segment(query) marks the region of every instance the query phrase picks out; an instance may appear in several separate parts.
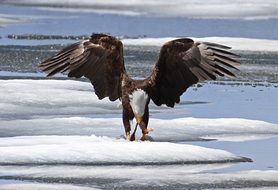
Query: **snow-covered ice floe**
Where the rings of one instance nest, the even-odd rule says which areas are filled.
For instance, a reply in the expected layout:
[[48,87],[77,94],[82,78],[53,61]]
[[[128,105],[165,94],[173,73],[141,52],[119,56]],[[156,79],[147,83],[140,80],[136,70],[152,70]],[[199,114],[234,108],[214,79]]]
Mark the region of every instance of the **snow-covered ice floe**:
[[178,144],[166,142],[142,142],[138,141],[134,142],[129,142],[124,139],[116,139],[105,137],[100,137],[92,136],[88,137],[84,136],[24,136],[20,137],[0,138],[0,165],[37,165],[44,164],[49,165],[56,164],[83,165],[139,165],[149,164],[153,165],[174,164],[187,164],[210,163],[241,162],[246,162],[251,161],[250,159],[238,156],[223,150],[205,148],[197,146],[184,144]]
[[[227,37],[209,37],[199,38],[189,37],[196,41],[201,41],[208,42],[217,43],[232,47],[232,50],[249,51],[253,51],[272,52],[277,52],[278,50],[278,40],[258,39],[247,38]],[[123,41],[124,45],[145,46],[161,46],[168,41],[176,39],[178,39],[174,37],[167,37],[163,38],[149,38],[127,39],[123,39]]]
[[[208,170],[213,169],[213,163],[210,167],[204,166],[203,171],[196,171],[192,168],[202,167],[202,165],[192,165],[151,166],[79,166],[0,166],[0,178],[8,177],[11,179],[18,179],[23,181],[27,181],[25,185],[27,187],[31,181],[60,181],[66,184],[74,184],[74,181],[78,186],[78,182],[86,182],[86,185],[94,184],[96,186],[102,189],[104,183],[108,189],[117,187],[121,189],[132,189],[132,187],[162,187],[166,187],[174,189],[233,189],[233,187],[242,188],[246,188],[250,187],[262,189],[269,189],[264,187],[269,187],[276,186],[278,181],[278,171],[274,170],[263,171],[261,170],[249,170],[237,172],[220,173],[216,172],[206,172],[206,167]],[[23,184],[7,184],[6,187],[18,187]],[[38,187],[45,184],[36,184],[34,182],[33,186],[38,185]],[[218,169],[216,165],[214,169]],[[218,168],[221,168],[220,164]]]
[[93,114],[116,113],[121,113],[117,103],[113,103],[106,99],[99,101],[96,95],[94,94],[92,85],[89,83],[76,81],[60,80],[0,80],[0,87],[1,89],[0,94],[1,98],[0,101],[0,105],[2,109],[0,109],[0,118],[24,118],[33,117],[37,115],[68,115],[72,114],[77,115]]
[[[111,102],[106,99],[100,101],[93,92],[93,88],[91,84],[87,82],[83,82],[67,80],[0,80],[0,119],[0,137],[44,135],[89,135],[106,136],[116,138],[124,133],[121,118],[121,108],[119,108],[119,101]],[[163,107],[159,108],[151,104],[151,116],[149,126],[155,129],[151,134],[155,141],[189,141],[214,139],[226,141],[242,141],[268,138],[278,134],[278,125],[264,121],[238,118],[216,118],[211,119],[203,118],[193,118],[189,117],[183,118],[179,118],[159,119],[155,118],[155,112],[164,113],[168,113],[170,109]],[[184,112],[184,109],[177,108],[174,112]],[[138,130],[137,137],[140,137],[140,130]],[[170,114],[175,116],[175,113]]]
[[5,0],[4,3],[28,5],[33,6],[33,5],[46,7],[50,7],[52,8],[49,10],[56,10],[51,7],[53,7],[58,7],[61,12],[65,7],[70,9],[64,9],[64,11],[76,11],[76,8],[79,12],[86,11],[91,11],[102,14],[115,14],[135,16],[145,15],[150,16],[175,17],[207,18],[236,19],[262,19],[277,18],[277,1],[273,0],[252,0],[252,2],[240,0],[236,1],[232,0],[220,1],[210,0],[206,1],[198,0],[182,0],[176,1],[158,0],[143,0],[123,1],[111,0],[107,1],[95,0],[70,0],[72,1],[64,0],[20,0],[22,1],[14,0]]
[[24,182],[20,183],[16,182],[17,183],[12,182],[10,183],[8,183],[0,185],[0,189],[9,190],[19,190],[17,189],[24,190],[99,190],[99,189],[91,187],[86,187],[73,185],[65,184],[56,184],[40,183]]
[[13,15],[4,14],[0,14],[0,27],[6,26],[10,24],[16,24],[21,23],[28,22],[32,19],[26,17],[22,15],[17,16]]
[[[232,141],[244,141],[269,138],[278,135],[278,125],[262,121],[234,118],[222,118],[216,119],[196,118],[189,118],[167,119],[169,120],[151,118],[149,125],[155,130],[150,134],[155,141],[196,141],[209,140]],[[32,119],[24,120],[18,120],[0,121],[0,131],[4,131],[1,136],[35,135],[88,135],[92,134],[100,136],[118,137],[124,133],[121,118],[99,118],[77,117],[68,117],[66,118]],[[140,137],[140,129],[137,132],[137,137]]]

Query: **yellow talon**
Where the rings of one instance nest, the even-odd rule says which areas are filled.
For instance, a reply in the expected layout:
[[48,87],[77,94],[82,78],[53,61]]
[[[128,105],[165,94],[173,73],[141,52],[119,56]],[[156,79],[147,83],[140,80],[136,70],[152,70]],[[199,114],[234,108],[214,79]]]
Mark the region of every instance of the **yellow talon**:
[[131,137],[130,132],[127,132],[126,135],[126,140],[130,141],[131,139]]

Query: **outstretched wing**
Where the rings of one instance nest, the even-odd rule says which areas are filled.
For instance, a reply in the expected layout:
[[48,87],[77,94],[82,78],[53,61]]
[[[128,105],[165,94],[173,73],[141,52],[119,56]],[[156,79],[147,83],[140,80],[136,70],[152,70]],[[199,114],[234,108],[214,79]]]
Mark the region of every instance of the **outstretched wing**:
[[229,47],[218,44],[203,42],[194,42],[193,40],[186,38],[175,40],[165,43],[161,49],[159,58],[154,69],[148,79],[147,79],[151,87],[149,94],[151,98],[156,105],[160,105],[165,104],[170,107],[174,107],[175,103],[179,103],[180,97],[187,89],[187,88],[196,83],[206,80],[215,80],[217,76],[221,76],[236,77],[229,69],[237,69],[237,67],[240,63],[234,59],[239,56],[228,51]]
[[125,73],[123,58],[123,46],[121,42],[114,37],[103,34],[93,34],[89,40],[80,41],[65,48],[54,56],[48,59],[39,65],[40,69],[49,74],[46,76],[51,76],[57,73],[67,73],[69,77],[74,77],[79,78],[83,76],[89,79],[94,87],[95,92],[99,99],[103,99],[105,97],[109,97],[110,101],[114,101],[121,96],[120,82],[122,74]]

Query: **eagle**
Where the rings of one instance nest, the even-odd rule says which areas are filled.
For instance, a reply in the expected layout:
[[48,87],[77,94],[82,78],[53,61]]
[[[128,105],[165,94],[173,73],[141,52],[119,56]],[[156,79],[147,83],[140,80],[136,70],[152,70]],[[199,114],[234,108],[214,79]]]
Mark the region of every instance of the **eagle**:
[[[169,107],[173,107],[180,102],[180,97],[191,85],[207,80],[216,80],[217,76],[235,78],[235,74],[230,70],[237,70],[240,63],[238,60],[238,55],[229,51],[230,47],[220,44],[205,42],[196,42],[189,38],[182,38],[173,40],[165,43],[161,48],[158,59],[155,64],[153,69],[147,78],[140,80],[132,79],[128,74],[125,68],[124,62],[123,43],[116,37],[107,34],[98,33],[92,34],[89,39],[80,41],[66,47],[52,57],[39,64],[40,70],[46,72],[48,77],[52,76],[58,73],[63,73],[70,77],[80,78],[84,76],[89,79],[94,88],[95,95],[100,99],[108,97],[110,101],[120,100],[122,104],[122,120],[125,132],[125,138],[130,141],[135,141],[135,132],[139,124],[142,134],[141,140],[146,140],[150,138],[148,134],[153,128],[148,128],[149,116],[149,108],[148,106],[151,101],[158,106],[165,105]],[[131,122],[135,117],[136,125],[133,133],[131,135]]]

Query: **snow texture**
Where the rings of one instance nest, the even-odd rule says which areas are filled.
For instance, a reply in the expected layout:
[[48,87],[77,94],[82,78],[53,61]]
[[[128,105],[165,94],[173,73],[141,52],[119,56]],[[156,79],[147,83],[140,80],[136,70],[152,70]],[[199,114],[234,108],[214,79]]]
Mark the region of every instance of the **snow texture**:
[[[217,119],[195,118],[186,118],[172,119],[168,120],[151,118],[149,125],[155,130],[150,134],[155,141],[190,141],[210,139],[215,139],[225,141],[243,141],[268,138],[278,134],[278,125],[262,121],[236,118],[221,118]],[[99,136],[103,135],[111,137],[119,137],[124,131],[121,118],[97,118],[75,117],[69,117],[67,118],[35,119],[0,121],[0,131],[2,131],[2,135],[8,136],[29,135],[87,135],[94,134]],[[137,136],[140,137],[140,133],[139,130]]]
[[179,144],[164,142],[142,142],[138,141],[134,142],[130,142],[123,139],[116,139],[105,137],[100,137],[92,136],[88,137],[84,136],[23,136],[19,137],[0,138],[0,164],[3,165],[16,164],[20,165],[55,164],[97,165],[111,165],[126,164],[130,165],[145,164],[169,164],[188,163],[192,164],[197,163],[216,163],[250,161],[249,159],[236,156],[231,153],[222,150],[205,148],[193,145]]
[[[0,119],[0,136],[4,137],[24,135],[24,136],[41,135],[87,135],[107,136],[115,138],[124,133],[121,115],[120,101],[111,102],[107,99],[100,101],[93,92],[93,88],[91,83],[67,80],[0,80]],[[152,104],[150,104],[151,114],[149,126],[155,130],[150,135],[157,141],[182,141],[212,139],[216,139],[226,141],[241,141],[252,140],[271,137],[278,134],[278,125],[272,123],[256,120],[237,118],[194,118],[190,117],[182,118],[157,119],[155,113],[171,114],[172,115],[185,112],[185,110],[180,108],[176,108],[173,114],[171,110],[164,107],[156,107]],[[139,129],[137,137],[141,136]]]
[[59,184],[52,184],[36,183],[26,182],[24,183],[15,183],[0,185],[0,189],[9,190],[19,190],[17,189],[24,190],[66,190],[99,190],[99,189],[91,187],[85,187],[73,185]]
[[0,27],[2,27],[6,26],[10,24],[16,24],[20,23],[29,22],[31,19],[22,15],[18,16],[14,15],[2,14],[0,14]]
[[[208,37],[200,38],[188,37],[196,41],[208,42],[217,43],[232,47],[232,50],[251,51],[275,52],[278,51],[278,40],[257,39],[247,38],[225,37]],[[124,45],[145,46],[161,46],[168,41],[173,40],[178,38],[170,37],[166,37],[164,38],[149,38],[127,39],[123,39],[123,41]]]
[[107,99],[99,101],[93,90],[93,86],[88,83],[75,81],[51,80],[2,80],[0,83],[0,89],[1,87],[0,96],[1,96],[0,105],[4,109],[0,109],[0,118],[3,117],[20,117],[27,118],[38,115],[68,115],[70,114],[79,115],[107,113],[120,113],[120,109],[114,104]]
[[152,16],[175,17],[208,18],[224,18],[233,19],[237,18],[248,19],[262,19],[277,18],[278,3],[274,0],[254,0],[250,1],[238,0],[228,0],[224,1],[218,0],[210,0],[206,1],[198,0],[180,0],[176,1],[158,0],[143,0],[123,1],[111,0],[107,1],[97,0],[25,0],[17,1],[19,0],[7,0],[3,3],[27,5],[33,5],[51,7],[60,7],[59,10],[64,7],[71,8],[63,10],[70,11],[76,11],[76,8],[81,11],[91,11],[102,14],[120,14],[134,16],[143,15]]
[[132,166],[134,167],[126,166],[22,166],[18,167],[12,166],[0,166],[0,176],[15,176],[18,178],[39,179],[56,178],[61,180],[66,179],[72,180],[73,179],[85,179],[89,180],[94,179],[103,179],[112,180],[114,179],[118,181],[117,185],[123,185],[127,187],[130,185],[134,186],[139,185],[149,187],[153,186],[174,185],[178,184],[183,185],[196,184],[216,187],[221,183],[225,184],[228,189],[234,183],[254,184],[255,183],[260,184],[277,183],[278,179],[278,171],[274,170],[249,170],[237,172],[217,173],[219,172],[206,172],[207,170],[220,169],[222,165],[218,164],[211,164],[209,165],[182,165],[160,166]]

